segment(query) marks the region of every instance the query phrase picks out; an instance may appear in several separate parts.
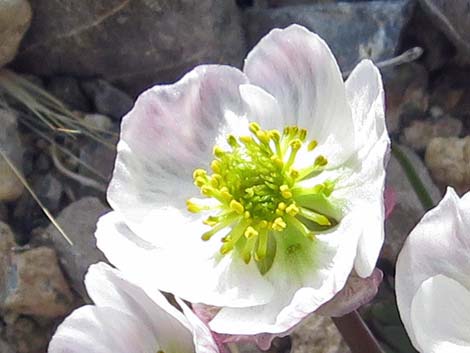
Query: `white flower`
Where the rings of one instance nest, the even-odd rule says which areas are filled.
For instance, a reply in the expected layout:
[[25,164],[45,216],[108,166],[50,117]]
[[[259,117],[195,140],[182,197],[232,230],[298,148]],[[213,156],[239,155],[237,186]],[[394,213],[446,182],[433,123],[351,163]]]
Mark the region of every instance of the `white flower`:
[[398,258],[396,270],[396,293],[400,315],[410,338],[416,349],[424,353],[470,353],[470,193],[465,194],[460,200],[452,188],[448,188],[446,195],[437,207],[427,212],[410,234]]
[[114,211],[100,219],[96,236],[98,245],[112,263],[144,285],[171,292],[188,301],[222,307],[209,325],[215,332],[247,335],[284,332],[341,291],[353,268],[361,278],[371,276],[383,241],[384,208],[383,203],[384,167],[389,141],[384,122],[383,89],[379,71],[370,61],[362,61],[344,83],[336,61],[324,41],[301,26],[294,25],[282,30],[273,30],[248,54],[243,72],[229,66],[215,65],[197,67],[175,84],[155,86],[142,94],[131,111],[123,120],[114,174],[108,192],[108,199]]
[[75,310],[58,328],[49,345],[48,352],[53,353],[99,353],[215,353],[219,351],[210,331],[195,315],[182,300],[178,300],[178,304],[182,307],[184,314],[169,304],[163,295],[158,291],[149,296],[140,288],[123,277],[120,272],[103,263],[90,266],[85,282],[88,293],[96,305],[87,305]]

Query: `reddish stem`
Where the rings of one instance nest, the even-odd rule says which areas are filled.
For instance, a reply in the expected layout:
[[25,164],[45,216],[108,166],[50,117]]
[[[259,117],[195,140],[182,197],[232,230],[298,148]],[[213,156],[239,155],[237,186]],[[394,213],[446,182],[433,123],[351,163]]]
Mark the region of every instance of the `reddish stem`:
[[352,353],[385,353],[378,342],[357,311],[354,311],[341,317],[333,318],[333,321],[351,350]]

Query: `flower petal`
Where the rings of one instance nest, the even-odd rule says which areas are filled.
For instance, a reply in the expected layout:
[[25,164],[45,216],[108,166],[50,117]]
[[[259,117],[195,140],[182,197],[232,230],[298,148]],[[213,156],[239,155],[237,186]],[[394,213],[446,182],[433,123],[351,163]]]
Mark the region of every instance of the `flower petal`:
[[382,281],[383,275],[382,271],[376,268],[373,272],[372,275],[366,278],[362,278],[356,274],[351,273],[343,289],[335,295],[332,299],[321,306],[316,312],[317,313],[325,316],[334,317],[342,316],[351,312],[357,309],[361,306],[369,302],[374,298],[378,291],[378,287]]
[[363,222],[364,226],[363,233],[358,244],[358,252],[355,263],[355,269],[360,276],[364,278],[369,277],[374,269],[384,238],[384,222],[385,212],[383,199],[385,179],[385,168],[388,161],[390,142],[385,125],[383,84],[378,70],[370,60],[364,60],[353,70],[346,83],[346,90],[353,117],[355,133],[358,143],[356,156],[349,161],[350,166],[355,172],[347,181],[348,185],[340,183],[339,187],[343,190],[345,199],[364,204],[369,209],[362,215],[362,219],[367,218],[367,222]]
[[455,352],[458,353],[470,352],[470,291],[458,282],[448,277],[439,274],[424,281],[419,288],[412,302],[411,309],[411,321],[418,346],[422,352],[437,353]]
[[257,86],[249,84],[240,85],[240,93],[243,100],[246,104],[247,115],[250,121],[257,121],[263,129],[279,129],[286,125],[292,124],[292,122],[284,122],[284,118],[277,101],[272,95]]
[[90,306],[84,306],[76,310],[69,316],[65,320],[58,328],[49,345],[48,353],[80,353],[84,352],[97,353],[133,353],[156,352],[161,349],[153,334],[147,326],[132,316],[113,308]]
[[134,107],[123,119],[117,157],[113,176],[108,191],[108,200],[113,209],[121,213],[129,227],[142,236],[152,236],[156,228],[153,211],[163,205],[184,209],[186,199],[196,194],[198,189],[193,185],[192,174],[195,168],[208,168],[212,153],[212,148],[222,133],[224,136],[234,128],[233,124],[245,116],[244,109],[245,103],[240,99],[239,85],[248,82],[243,73],[234,68],[218,65],[196,67],[175,84],[155,86],[145,92],[138,98]]
[[[209,324],[210,328],[217,333],[222,333],[242,335],[253,335],[259,333],[282,333],[289,330],[331,298],[343,288],[351,271],[356,251],[357,241],[360,234],[360,229],[354,219],[355,215],[351,212],[342,220],[337,228],[317,235],[314,241],[305,240],[312,243],[310,247],[303,243],[301,249],[307,248],[311,253],[307,256],[300,256],[292,257],[289,243],[277,249],[276,256],[272,268],[265,275],[272,283],[276,294],[268,304],[244,308],[237,308],[223,307]],[[298,241],[304,236],[299,235]],[[283,245],[281,241],[277,243]]]
[[174,294],[191,302],[200,302],[220,306],[242,306],[263,304],[270,300],[273,294],[273,289],[270,283],[262,277],[253,262],[247,265],[237,257],[224,256],[220,258],[216,257],[220,243],[220,239],[213,239],[204,243],[199,237],[197,229],[203,224],[199,221],[192,224],[178,218],[178,213],[167,210],[161,212],[155,220],[161,230],[156,236],[153,243],[146,241],[135,234],[123,223],[118,212],[112,212],[100,218],[96,234],[97,244],[109,260],[113,264],[142,287],[151,291],[160,289]]
[[193,338],[190,331],[192,327],[182,313],[168,303],[164,296],[158,291],[153,291],[150,298],[142,289],[128,281],[119,271],[113,269],[108,265],[104,263],[100,263],[91,266],[86,276],[85,281],[86,287],[90,297],[98,307],[108,307],[126,313],[135,318],[136,318],[152,332],[163,351],[172,351],[194,353]]
[[195,349],[196,353],[218,353],[219,351],[218,347],[212,336],[212,334],[208,327],[204,324],[188,306],[185,302],[178,298],[176,300],[182,309],[187,319],[190,324],[192,333],[193,333]]
[[331,164],[337,164],[346,159],[354,149],[355,144],[353,124],[349,107],[346,98],[344,83],[337,63],[326,43],[317,35],[298,25],[291,25],[284,30],[274,29],[259,42],[248,55],[245,62],[244,71],[252,84],[259,86],[271,94],[278,102],[284,117],[284,123],[296,124],[309,130],[309,136],[319,142],[319,148],[324,148],[328,155]]
[[422,219],[409,235],[399,255],[396,268],[396,276],[395,280],[397,300],[401,318],[410,337],[415,347],[419,347],[411,317],[411,310],[413,299],[425,280],[439,275],[443,275],[460,283],[467,288],[470,288],[470,239],[469,235],[470,223],[470,212],[467,194],[461,201],[452,188],[448,188],[443,200],[433,209],[426,213]]

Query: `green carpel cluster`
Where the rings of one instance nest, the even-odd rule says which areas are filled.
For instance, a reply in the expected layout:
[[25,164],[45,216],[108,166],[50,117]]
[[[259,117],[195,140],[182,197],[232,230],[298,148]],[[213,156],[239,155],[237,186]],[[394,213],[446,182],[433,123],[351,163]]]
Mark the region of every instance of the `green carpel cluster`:
[[[247,264],[253,259],[258,262],[271,263],[276,251],[274,232],[282,233],[285,238],[299,233],[309,239],[314,239],[314,229],[327,229],[336,225],[337,221],[330,216],[321,212],[321,203],[326,203],[335,186],[333,181],[325,181],[307,189],[298,185],[299,181],[305,180],[319,175],[328,163],[327,159],[322,155],[315,156],[316,140],[307,141],[307,130],[288,125],[281,134],[278,130],[264,130],[256,123],[250,123],[249,128],[252,135],[237,137],[230,135],[226,138],[231,150],[225,150],[218,146],[213,149],[214,159],[211,164],[211,173],[203,169],[196,169],[193,174],[194,183],[206,199],[198,199],[194,198],[187,200],[187,207],[190,212],[209,212],[210,214],[203,222],[212,228],[201,236],[206,241],[224,229],[229,231],[222,238],[220,253],[224,255],[233,252],[238,253]],[[312,164],[300,170],[294,168],[296,156],[301,151],[312,156]],[[214,202],[206,202],[210,198]]]

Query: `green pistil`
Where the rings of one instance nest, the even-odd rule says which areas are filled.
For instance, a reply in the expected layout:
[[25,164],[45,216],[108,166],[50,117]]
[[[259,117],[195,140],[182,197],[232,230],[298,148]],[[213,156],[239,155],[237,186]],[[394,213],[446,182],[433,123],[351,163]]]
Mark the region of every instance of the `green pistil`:
[[[213,150],[214,159],[211,164],[212,174],[202,169],[196,169],[193,174],[194,183],[200,190],[203,196],[217,200],[213,206],[194,198],[187,201],[187,207],[190,212],[212,212],[204,222],[212,228],[202,235],[202,239],[207,241],[219,232],[228,227],[230,231],[222,238],[221,255],[230,253],[237,254],[248,264],[253,258],[257,263],[261,273],[267,272],[271,266],[276,252],[276,239],[285,239],[275,235],[280,232],[284,237],[291,237],[293,230],[308,239],[313,240],[315,236],[314,231],[327,229],[337,225],[338,221],[333,218],[335,208],[330,199],[335,183],[330,180],[306,189],[297,183],[320,175],[328,162],[325,156],[315,154],[316,140],[307,141],[307,130],[292,126],[285,127],[282,134],[277,130],[264,130],[256,123],[250,123],[249,128],[251,135],[237,138],[231,134],[226,138],[231,150],[224,150],[216,145]],[[312,164],[301,170],[294,169],[296,157],[301,152],[312,155]],[[286,232],[288,227],[291,231]]]

